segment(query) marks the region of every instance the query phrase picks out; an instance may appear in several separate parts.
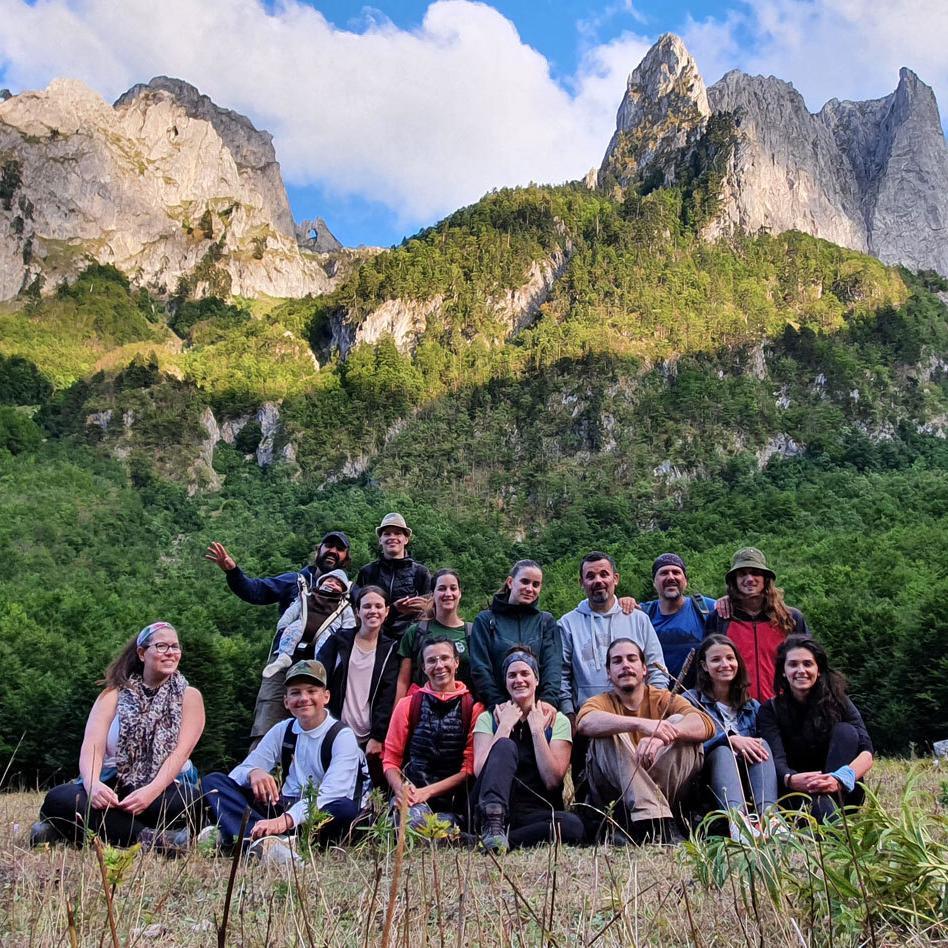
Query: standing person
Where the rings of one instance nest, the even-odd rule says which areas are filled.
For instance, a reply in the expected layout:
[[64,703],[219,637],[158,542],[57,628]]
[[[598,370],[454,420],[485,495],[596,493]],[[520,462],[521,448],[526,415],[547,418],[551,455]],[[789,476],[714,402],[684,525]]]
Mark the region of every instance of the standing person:
[[520,560],[513,565],[503,585],[493,597],[490,607],[475,618],[470,638],[470,662],[475,694],[491,710],[507,698],[503,669],[503,659],[508,650],[515,644],[527,645],[538,657],[540,683],[537,695],[546,716],[551,719],[561,699],[563,649],[559,627],[550,613],[539,610],[536,604],[542,591],[543,575],[540,565],[532,560]]
[[356,605],[357,629],[340,629],[327,638],[316,658],[327,670],[330,695],[329,713],[352,729],[361,750],[365,753],[372,778],[376,786],[384,786],[381,756],[394,705],[398,671],[398,642],[384,634],[383,625],[389,610],[383,590],[374,586],[366,586],[361,589]]
[[[760,705],[749,693],[746,665],[733,642],[725,636],[713,634],[703,640],[697,656],[696,687],[685,693],[685,697],[715,723],[716,734],[704,744],[704,775],[720,808],[733,812],[729,826],[732,839],[757,835],[763,816],[777,802],[777,779],[773,756],[767,742],[759,737],[757,724]],[[745,791],[745,786],[750,789],[750,800]]]
[[383,589],[391,608],[385,624],[386,633],[393,638],[400,638],[414,619],[428,604],[427,596],[431,588],[431,579],[429,571],[423,564],[416,562],[407,555],[407,547],[413,535],[403,516],[396,512],[385,515],[376,530],[381,552],[378,559],[362,567],[357,575],[352,592],[357,598],[359,588],[372,584]]
[[145,847],[174,853],[186,849],[190,836],[188,828],[172,834],[166,827],[184,818],[193,825],[198,814],[197,773],[189,758],[205,726],[203,697],[178,670],[182,652],[177,632],[169,623],[160,621],[150,624],[128,642],[105,672],[105,688],[98,696],[89,714],[79,760],[80,780],[50,789],[40,809],[40,821],[31,828],[31,845],[63,839],[79,843],[88,828],[110,843],[126,847],[140,841]]
[[[316,551],[313,565],[303,567],[299,572],[285,572],[272,577],[256,578],[247,577],[224,546],[218,542],[212,542],[205,553],[205,558],[214,563],[225,572],[228,585],[232,592],[244,601],[256,605],[279,604],[281,617],[270,650],[268,664],[279,658],[279,644],[284,628],[300,615],[299,610],[294,616],[292,608],[295,602],[298,610],[302,586],[311,591],[317,587],[319,577],[336,570],[341,570],[344,578],[349,565],[349,539],[344,532],[337,530],[325,533]],[[255,704],[250,735],[250,748],[254,748],[273,725],[286,717],[284,703],[284,669],[278,669],[261,681]],[[340,626],[354,627],[355,619],[347,605],[343,610]],[[315,651],[305,649],[294,653],[291,659],[302,660],[313,657]]]
[[717,610],[708,619],[707,633],[725,634],[734,641],[744,660],[748,671],[750,695],[760,701],[772,698],[776,667],[775,661],[776,651],[790,634],[809,635],[810,631],[801,612],[785,604],[782,590],[775,585],[775,573],[767,564],[764,554],[756,548],[742,548],[735,553],[726,576],[727,595],[725,604],[719,606],[731,614],[726,619]]
[[422,659],[427,681],[425,687],[401,699],[395,707],[384,746],[383,759],[384,774],[393,795],[393,806],[397,809],[407,799],[409,825],[416,829],[423,826],[431,813],[456,826],[467,823],[467,784],[473,772],[473,725],[484,707],[475,701],[467,687],[456,679],[459,660],[456,643],[444,636],[426,639],[422,647]]
[[346,533],[336,530],[325,534],[316,550],[313,565],[304,566],[301,570],[287,572],[264,578],[247,577],[225,547],[217,541],[211,543],[204,555],[206,559],[216,564],[225,573],[229,589],[244,601],[254,605],[278,604],[282,615],[298,595],[298,577],[303,576],[306,580],[308,588],[312,588],[317,577],[337,568],[348,572],[350,543]]
[[688,584],[687,568],[684,561],[678,554],[669,552],[658,556],[652,564],[652,581],[658,598],[640,604],[640,608],[649,618],[660,642],[667,670],[673,680],[680,676],[683,665],[691,651],[698,648],[705,635],[707,621],[715,606],[715,600],[701,595],[686,595]]
[[458,573],[454,569],[445,568],[437,571],[433,578],[433,590],[430,616],[420,620],[408,628],[399,643],[400,666],[396,696],[396,702],[406,695],[412,686],[423,687],[426,681],[420,651],[426,637],[433,636],[447,637],[455,642],[460,660],[457,678],[470,687],[471,683],[468,643],[472,625],[463,620],[459,613],[462,592]]
[[[292,719],[273,726],[254,750],[230,774],[212,773],[202,780],[206,803],[215,816],[221,847],[229,848],[248,841],[237,839],[245,810],[251,808],[246,829],[253,841],[269,837],[282,837],[266,855],[275,862],[292,859],[288,838],[310,815],[309,785],[316,789],[316,807],[331,818],[318,832],[321,842],[343,840],[362,809],[368,776],[364,757],[350,728],[335,720],[325,709],[330,699],[325,668],[316,660],[298,662],[287,671],[285,702]],[[279,764],[283,783],[279,787],[273,774]],[[267,852],[262,843],[255,851]]]
[[477,719],[474,732],[474,773],[478,778],[473,795],[485,849],[499,851],[560,839],[565,843],[580,843],[585,830],[578,816],[564,811],[563,782],[570,761],[572,736],[569,720],[559,711],[550,729],[536,701],[539,673],[536,657],[528,647],[516,645],[505,656],[503,668],[509,700],[497,706],[496,715],[485,710]]
[[619,639],[610,644],[606,657],[611,690],[586,701],[575,718],[578,732],[590,740],[586,770],[591,804],[602,808],[617,802],[616,820],[633,841],[660,840],[677,843],[681,838],[673,816],[691,780],[700,772],[703,762],[703,742],[714,736],[714,723],[685,699],[666,690],[653,688],[646,683],[647,670],[642,649],[631,640]]
[[846,693],[846,679],[830,667],[826,651],[810,637],[792,634],[781,643],[777,651],[774,687],[775,696],[761,707],[758,723],[761,735],[771,747],[780,784],[786,793],[806,795],[810,811],[821,822],[835,814],[839,805],[860,806],[865,798],[864,790],[858,783],[873,766],[872,743],[860,713]]

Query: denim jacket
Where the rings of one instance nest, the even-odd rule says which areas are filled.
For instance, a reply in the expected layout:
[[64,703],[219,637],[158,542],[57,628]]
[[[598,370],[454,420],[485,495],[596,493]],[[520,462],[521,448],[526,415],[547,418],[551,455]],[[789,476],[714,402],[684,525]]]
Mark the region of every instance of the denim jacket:
[[[722,716],[713,697],[695,689],[689,689],[682,695],[697,708],[707,714],[715,724],[716,732],[714,736],[703,744],[705,755],[726,742],[728,737]],[[757,737],[757,717],[760,706],[760,702],[755,699],[750,699],[737,711],[736,722],[736,733],[742,736]]]

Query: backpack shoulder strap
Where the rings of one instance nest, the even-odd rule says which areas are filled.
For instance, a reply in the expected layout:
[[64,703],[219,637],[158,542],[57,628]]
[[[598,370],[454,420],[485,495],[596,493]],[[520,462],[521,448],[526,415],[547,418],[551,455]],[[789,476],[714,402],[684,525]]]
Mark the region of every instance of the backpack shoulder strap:
[[702,596],[698,594],[692,594],[691,599],[695,607],[704,620],[709,616],[709,610]]
[[424,699],[424,692],[420,690],[412,693],[409,709],[408,732],[406,744],[410,740],[420,720],[422,708],[422,703]]
[[638,608],[645,613],[645,614],[651,621],[654,617],[655,611],[658,605],[657,599],[654,601],[648,601],[643,603],[639,603]]
[[336,720],[333,724],[323,739],[320,749],[320,760],[324,775],[328,770],[331,763],[333,746],[337,734],[347,726],[341,721]]
[[297,743],[298,736],[293,727],[294,719],[291,719],[286,722],[281,747],[281,754],[280,763],[283,782],[286,781],[295,751]]
[[466,739],[470,729],[473,714],[474,700],[469,690],[461,696],[461,716],[463,733]]
[[465,637],[469,639],[470,638],[473,626],[473,623],[465,621],[464,623]]

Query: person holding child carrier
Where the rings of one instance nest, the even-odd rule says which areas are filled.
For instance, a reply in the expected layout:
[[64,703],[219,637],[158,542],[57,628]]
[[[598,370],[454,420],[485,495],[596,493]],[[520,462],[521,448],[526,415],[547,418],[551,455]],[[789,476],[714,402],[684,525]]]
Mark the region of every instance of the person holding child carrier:
[[[228,774],[212,772],[201,781],[206,803],[216,822],[220,845],[225,849],[250,843],[252,852],[266,852],[275,862],[291,859],[290,839],[307,820],[313,804],[330,819],[322,826],[314,827],[321,842],[339,842],[346,836],[364,806],[369,781],[365,758],[351,729],[327,713],[330,696],[326,671],[321,662],[309,660],[296,663],[286,672],[284,704],[292,719],[274,725],[250,754]],[[243,840],[238,839],[244,812],[251,808]],[[269,837],[281,838],[269,847],[261,841]],[[279,766],[281,784],[273,775]]]

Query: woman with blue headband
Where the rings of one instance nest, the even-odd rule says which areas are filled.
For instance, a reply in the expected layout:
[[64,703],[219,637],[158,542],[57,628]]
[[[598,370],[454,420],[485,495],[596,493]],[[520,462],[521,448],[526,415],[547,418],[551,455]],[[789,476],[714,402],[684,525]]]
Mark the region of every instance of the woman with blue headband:
[[[147,848],[174,853],[187,847],[190,839],[189,819],[198,814],[197,773],[189,758],[206,724],[202,695],[178,672],[181,648],[176,630],[169,623],[158,621],[146,627],[127,644],[105,672],[104,688],[93,705],[87,723],[79,761],[79,780],[50,789],[41,808],[40,821],[32,826],[31,845],[62,840],[79,843],[90,830],[112,844],[131,845],[138,842]],[[179,821],[186,826],[174,833],[168,827]]]
[[509,700],[497,705],[494,714],[487,710],[478,717],[474,731],[474,771],[477,778],[474,795],[482,842],[486,850],[499,851],[561,839],[565,844],[582,842],[584,827],[576,815],[564,811],[563,782],[571,758],[572,734],[568,719],[557,711],[551,728],[546,724],[546,716],[536,698],[541,674],[536,656],[528,646],[517,643],[503,657],[502,672]]

